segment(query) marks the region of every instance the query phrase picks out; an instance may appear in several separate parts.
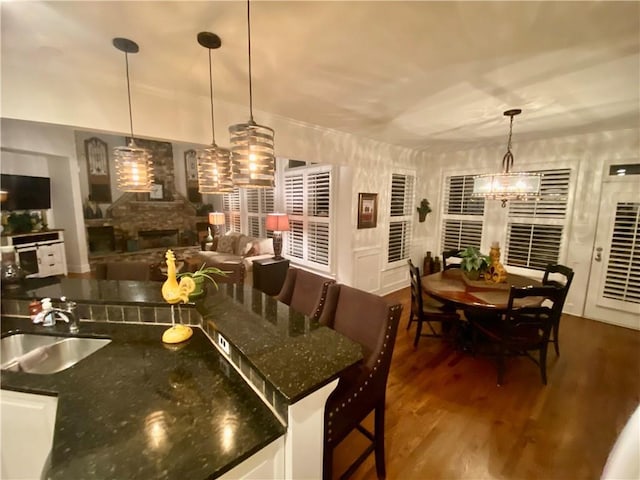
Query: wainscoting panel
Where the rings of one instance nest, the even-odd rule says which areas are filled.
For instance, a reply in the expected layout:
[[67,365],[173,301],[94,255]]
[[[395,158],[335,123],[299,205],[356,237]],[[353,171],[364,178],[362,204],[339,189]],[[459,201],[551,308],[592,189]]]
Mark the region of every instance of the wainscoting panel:
[[354,263],[354,282],[353,286],[362,290],[374,293],[378,293],[380,286],[381,254],[381,247],[365,247],[354,250],[353,265]]

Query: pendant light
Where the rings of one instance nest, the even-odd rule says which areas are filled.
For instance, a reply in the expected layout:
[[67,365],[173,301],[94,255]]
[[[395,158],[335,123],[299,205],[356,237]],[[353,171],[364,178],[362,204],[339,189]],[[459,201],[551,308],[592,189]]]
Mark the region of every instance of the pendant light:
[[231,177],[231,166],[230,151],[216,145],[215,138],[212,71],[211,50],[221,47],[221,40],[219,36],[210,32],[200,32],[197,36],[197,40],[200,45],[208,49],[209,61],[210,98],[211,114],[212,142],[211,146],[207,148],[197,150],[197,170],[199,190],[200,194],[215,194],[228,193],[233,191],[233,185]]
[[503,157],[502,164],[503,171],[501,173],[480,175],[474,177],[473,197],[500,200],[504,209],[508,200],[525,200],[539,196],[541,175],[536,173],[519,172],[515,173],[510,171],[513,166],[514,159],[511,148],[513,117],[521,113],[522,109],[512,109],[504,112],[504,115],[510,117],[510,127],[507,147],[507,151]]
[[137,44],[131,40],[124,38],[113,38],[113,45],[119,50],[125,53],[126,74],[131,138],[128,146],[114,147],[114,154],[118,188],[126,192],[150,192],[153,182],[153,165],[151,157],[151,152],[147,149],[137,147],[134,140],[130,86],[129,75],[128,54],[138,52],[139,48]]
[[233,185],[244,188],[273,188],[275,184],[274,180],[275,164],[274,141],[274,131],[269,127],[256,124],[253,118],[252,101],[251,43],[250,14],[250,0],[247,0],[248,63],[249,67],[249,101],[250,117],[248,123],[232,125],[229,129],[231,137],[232,167]]

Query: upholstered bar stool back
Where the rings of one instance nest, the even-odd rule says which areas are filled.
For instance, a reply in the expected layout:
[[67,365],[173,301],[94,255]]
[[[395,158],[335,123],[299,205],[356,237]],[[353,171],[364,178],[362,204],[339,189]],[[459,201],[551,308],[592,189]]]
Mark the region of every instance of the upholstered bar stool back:
[[315,320],[319,318],[324,306],[327,293],[327,289],[329,285],[335,283],[334,279],[327,278],[305,270],[290,267],[281,290],[277,297],[278,300],[288,305],[297,311],[311,317]]
[[[324,479],[332,478],[333,448],[355,428],[373,443],[355,460],[344,476],[350,475],[366,458],[371,452],[375,451],[377,473],[379,478],[385,478],[384,431],[384,419],[386,386],[402,305],[390,305],[382,297],[344,285],[332,284],[328,289],[326,306],[319,322],[336,330],[362,346],[364,361],[342,376],[335,391],[330,396],[325,407],[325,434],[323,463]],[[373,411],[375,411],[374,432],[370,432],[359,424]]]

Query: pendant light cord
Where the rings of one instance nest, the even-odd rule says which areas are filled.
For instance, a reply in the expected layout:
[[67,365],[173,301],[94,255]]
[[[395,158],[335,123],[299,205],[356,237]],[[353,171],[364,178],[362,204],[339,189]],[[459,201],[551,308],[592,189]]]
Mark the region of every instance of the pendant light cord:
[[132,118],[131,94],[130,89],[129,68],[128,59],[128,54],[129,53],[125,52],[126,74],[127,84],[128,100],[129,114],[130,120],[131,142],[134,143],[133,125]]
[[210,91],[210,95],[211,115],[212,137],[212,145],[215,145],[215,132],[214,115],[213,92],[212,71],[211,48],[208,49],[209,57],[209,69]]
[[249,82],[249,95],[250,117],[250,122],[253,123],[252,97],[252,80],[251,57],[251,38],[250,15],[250,0],[247,0],[247,14],[248,36],[248,60]]
[[513,115],[510,115],[510,129],[509,133],[507,151],[504,156],[502,164],[503,168],[503,173],[510,173],[510,170],[513,165],[514,160],[513,155],[511,151],[512,139],[512,135]]

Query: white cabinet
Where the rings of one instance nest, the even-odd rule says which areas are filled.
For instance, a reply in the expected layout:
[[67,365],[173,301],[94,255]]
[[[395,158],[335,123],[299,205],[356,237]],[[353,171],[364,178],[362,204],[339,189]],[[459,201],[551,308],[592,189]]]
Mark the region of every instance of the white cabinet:
[[16,392],[2,389],[0,395],[0,418],[2,443],[0,449],[0,479],[40,479],[52,446],[57,406],[57,397]]
[[54,231],[36,232],[26,234],[12,235],[6,238],[8,245],[13,245],[16,251],[21,267],[27,278],[41,278],[56,275],[67,275],[67,270],[66,257],[64,243],[64,236],[62,230],[52,230]]

